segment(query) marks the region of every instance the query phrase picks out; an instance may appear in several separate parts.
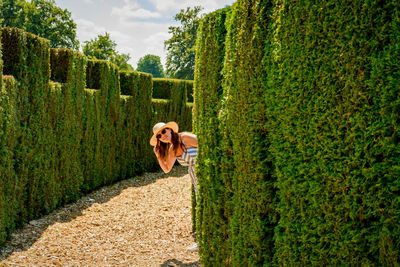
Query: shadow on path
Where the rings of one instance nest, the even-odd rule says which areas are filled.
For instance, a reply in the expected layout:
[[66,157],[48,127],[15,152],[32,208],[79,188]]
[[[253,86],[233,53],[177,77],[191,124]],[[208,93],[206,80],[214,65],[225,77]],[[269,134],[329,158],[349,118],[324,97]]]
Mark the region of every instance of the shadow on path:
[[[49,214],[25,224],[24,224],[22,228],[15,230],[11,236],[10,240],[6,242],[4,246],[0,248],[0,266],[2,261],[8,258],[12,253],[27,250],[39,239],[44,231],[50,226],[56,223],[66,223],[72,221],[79,216],[83,215],[83,211],[97,203],[102,204],[119,195],[124,190],[130,187],[139,187],[148,185],[155,182],[160,179],[164,179],[173,176],[183,176],[187,174],[187,169],[176,165],[171,172],[167,174],[162,172],[150,173],[145,173],[139,176],[117,182],[112,185],[102,187],[84,196],[75,202],[66,205],[55,210]],[[177,265],[180,266],[198,266],[196,265]]]

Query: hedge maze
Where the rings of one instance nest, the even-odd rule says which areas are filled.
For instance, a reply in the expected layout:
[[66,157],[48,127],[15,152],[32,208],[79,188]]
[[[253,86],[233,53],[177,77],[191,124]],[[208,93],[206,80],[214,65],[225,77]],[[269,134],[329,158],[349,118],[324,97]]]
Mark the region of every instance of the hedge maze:
[[396,1],[250,1],[238,0],[233,6],[207,15],[200,25],[197,44],[195,83],[194,129],[198,136],[200,150],[197,168],[201,194],[196,210],[201,259],[204,266],[398,266],[400,262],[400,115],[400,3]]
[[137,175],[145,171],[157,170],[158,166],[149,142],[154,122],[161,121],[177,120],[181,130],[191,131],[191,111],[192,103],[187,103],[187,91],[193,83],[176,80],[166,80],[172,91],[170,98],[163,101],[153,100],[153,75],[137,72],[120,72],[117,66],[107,61],[89,60],[79,52],[66,49],[49,49],[49,41],[15,28],[1,28],[0,67],[0,166],[0,245],[4,243],[14,230],[26,222],[36,218],[80,197],[84,194],[104,185]]
[[[203,18],[197,36],[195,81],[153,79],[151,75],[137,72],[121,72],[110,62],[88,60],[78,52],[65,49],[50,49],[48,41],[16,29],[3,28],[1,33],[0,96],[0,245],[21,224],[48,212],[98,187],[157,168],[157,162],[148,143],[153,123],[160,121],[177,121],[181,130],[191,131],[193,110],[193,130],[198,135],[199,149],[196,170],[199,180],[199,197],[193,204],[193,220],[202,266],[399,266],[400,259],[400,2],[396,0],[334,1],[237,0],[232,6],[210,13]],[[194,95],[194,103],[186,103]]]

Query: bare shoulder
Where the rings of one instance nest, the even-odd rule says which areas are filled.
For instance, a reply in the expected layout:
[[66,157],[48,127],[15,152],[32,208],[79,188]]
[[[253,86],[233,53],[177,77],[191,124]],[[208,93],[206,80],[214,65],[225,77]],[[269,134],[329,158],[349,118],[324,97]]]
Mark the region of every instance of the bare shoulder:
[[183,132],[179,133],[181,137],[182,138],[186,138],[187,140],[187,138],[191,139],[189,138],[196,139],[197,141],[197,136],[194,134],[190,132]]
[[188,146],[198,147],[197,146],[197,136],[195,134],[188,132],[182,132],[180,133],[179,133],[184,143]]

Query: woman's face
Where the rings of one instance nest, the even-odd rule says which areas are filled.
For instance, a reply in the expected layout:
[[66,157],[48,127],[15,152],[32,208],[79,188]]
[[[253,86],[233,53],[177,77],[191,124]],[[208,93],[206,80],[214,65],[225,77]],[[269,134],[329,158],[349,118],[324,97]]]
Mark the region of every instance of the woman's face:
[[171,131],[173,131],[169,128],[165,128],[159,132],[157,136],[160,141],[166,143],[171,143]]

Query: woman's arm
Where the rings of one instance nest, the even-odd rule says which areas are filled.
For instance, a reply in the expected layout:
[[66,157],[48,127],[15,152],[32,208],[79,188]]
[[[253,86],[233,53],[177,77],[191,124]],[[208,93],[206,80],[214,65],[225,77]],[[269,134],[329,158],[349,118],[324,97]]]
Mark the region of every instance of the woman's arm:
[[198,147],[197,135],[187,132],[183,132],[180,134],[183,141],[187,147]]
[[174,152],[171,148],[165,160],[162,160],[159,153],[155,147],[154,149],[154,153],[155,153],[158,160],[160,166],[165,173],[169,173],[172,169],[176,160],[176,157]]

